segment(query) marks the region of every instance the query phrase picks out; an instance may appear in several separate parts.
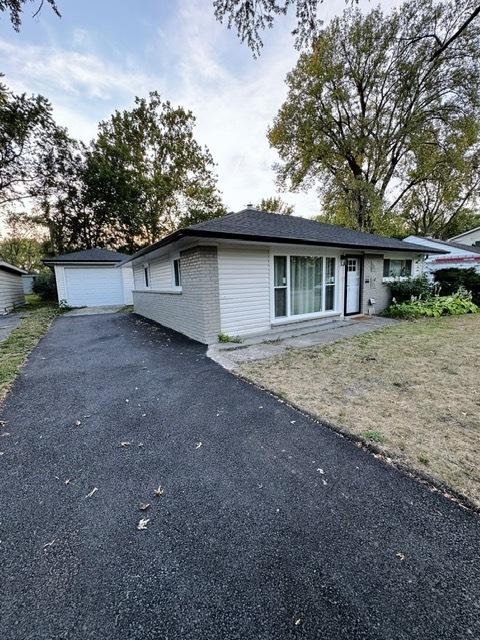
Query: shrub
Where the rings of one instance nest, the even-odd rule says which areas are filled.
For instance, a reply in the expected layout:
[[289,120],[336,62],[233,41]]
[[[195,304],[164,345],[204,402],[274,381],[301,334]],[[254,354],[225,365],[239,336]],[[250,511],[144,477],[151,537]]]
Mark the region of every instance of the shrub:
[[442,294],[450,295],[456,292],[460,287],[464,287],[468,291],[472,292],[472,299],[475,304],[480,305],[480,274],[473,268],[466,269],[450,268],[437,270],[433,275],[436,283],[441,287]]
[[471,294],[461,288],[458,292],[450,296],[434,296],[425,300],[414,300],[409,302],[397,303],[391,304],[384,313],[387,317],[398,318],[414,319],[422,317],[439,317],[445,315],[462,315],[470,313],[479,313],[480,309],[472,300]]
[[395,280],[389,283],[388,286],[395,301],[399,303],[409,301],[413,298],[427,298],[432,296],[434,292],[434,284],[430,282],[427,275],[425,274],[415,277],[414,277],[403,280]]
[[54,273],[50,270],[46,270],[41,272],[34,280],[33,286],[32,288],[34,293],[40,296],[43,301],[57,301],[57,291],[55,277]]

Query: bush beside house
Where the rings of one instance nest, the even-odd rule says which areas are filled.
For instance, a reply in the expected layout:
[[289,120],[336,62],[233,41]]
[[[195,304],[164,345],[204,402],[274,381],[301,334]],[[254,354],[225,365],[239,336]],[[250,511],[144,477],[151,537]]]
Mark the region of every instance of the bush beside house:
[[[450,272],[433,283],[424,275],[414,278],[393,281],[389,285],[392,295],[392,304],[385,310],[384,315],[395,318],[416,319],[422,317],[438,317],[446,315],[461,315],[469,313],[479,313],[480,309],[472,295],[472,291],[462,284],[465,282],[471,285],[476,285],[471,273],[465,277],[453,272],[468,271],[473,271],[473,277],[478,275],[472,270],[448,269],[443,271]],[[445,292],[449,295],[439,295]]]
[[450,295],[456,292],[461,287],[472,293],[472,299],[475,304],[480,305],[480,274],[473,268],[464,269],[450,268],[448,269],[442,269],[437,271],[433,274],[435,282],[439,285],[441,293]]
[[38,294],[43,301],[57,301],[57,291],[55,275],[50,269],[41,272],[36,278],[32,286],[33,293]]

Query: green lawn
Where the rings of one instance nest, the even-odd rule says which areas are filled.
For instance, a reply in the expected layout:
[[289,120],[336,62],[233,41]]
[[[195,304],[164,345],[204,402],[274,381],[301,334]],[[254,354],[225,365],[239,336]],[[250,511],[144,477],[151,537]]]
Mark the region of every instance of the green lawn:
[[19,312],[28,314],[21,321],[20,325],[12,332],[8,338],[0,343],[0,401],[3,400],[8,390],[23,366],[30,353],[41,337],[45,334],[54,318],[64,312],[55,305],[42,304],[36,296],[27,296],[28,304]]
[[427,473],[464,495],[480,506],[480,314],[403,323],[327,346],[304,349],[291,349],[279,356],[262,361],[242,364],[239,373],[308,411],[350,433],[372,443],[394,460]]

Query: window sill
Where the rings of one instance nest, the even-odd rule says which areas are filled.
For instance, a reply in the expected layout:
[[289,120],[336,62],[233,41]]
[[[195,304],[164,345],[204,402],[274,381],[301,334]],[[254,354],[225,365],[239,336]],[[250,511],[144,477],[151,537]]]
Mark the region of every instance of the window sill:
[[134,289],[131,293],[144,293],[161,294],[178,295],[182,295],[182,287],[177,287],[175,288],[154,289],[152,288]]
[[382,278],[382,282],[386,283],[407,281],[413,276],[399,276],[397,277],[384,277]]
[[328,312],[314,313],[271,319],[271,326],[277,326],[286,325],[299,322],[318,319],[327,318],[341,315],[339,311],[330,311]]

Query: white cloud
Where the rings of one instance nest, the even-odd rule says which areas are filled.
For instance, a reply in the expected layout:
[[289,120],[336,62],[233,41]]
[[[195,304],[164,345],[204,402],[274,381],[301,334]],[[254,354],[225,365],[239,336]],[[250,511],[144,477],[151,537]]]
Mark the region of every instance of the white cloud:
[[[219,184],[227,206],[234,210],[276,193],[275,176],[272,165],[278,159],[275,151],[270,149],[266,136],[267,129],[286,96],[285,77],[298,57],[290,34],[293,19],[278,19],[272,32],[266,34],[265,47],[259,60],[254,60],[245,46],[239,44],[234,33],[215,21],[210,0],[178,0],[176,10],[171,19],[156,30],[156,39],[149,39],[136,48],[130,46],[120,53],[101,42],[95,42],[88,30],[77,28],[73,30],[70,49],[52,45],[35,45],[0,39],[0,48],[7,84],[16,91],[37,92],[47,96],[52,102],[57,120],[69,129],[71,134],[87,141],[95,135],[98,121],[107,117],[113,110],[130,107],[135,95],[145,95],[152,89],[159,90],[163,97],[192,110],[197,118],[197,138],[209,147],[218,166]],[[318,214],[319,204],[316,194],[312,191],[307,194],[280,194],[287,202],[295,205],[297,214],[308,216]],[[323,4],[323,17],[328,17],[343,10],[336,1]],[[385,0],[385,7],[394,4],[398,0]],[[363,5],[372,7],[368,0],[362,0]]]

